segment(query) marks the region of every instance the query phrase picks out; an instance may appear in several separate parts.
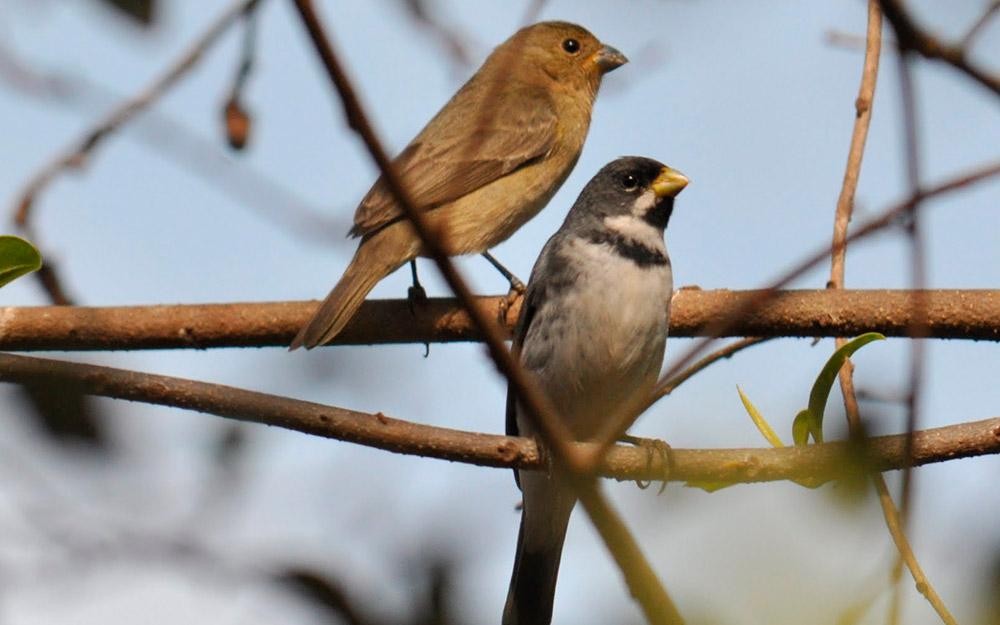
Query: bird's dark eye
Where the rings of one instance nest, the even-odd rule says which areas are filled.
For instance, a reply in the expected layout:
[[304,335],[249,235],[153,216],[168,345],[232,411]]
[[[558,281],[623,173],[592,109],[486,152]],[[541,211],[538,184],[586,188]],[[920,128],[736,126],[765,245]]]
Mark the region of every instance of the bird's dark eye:
[[630,174],[623,174],[620,179],[621,184],[623,189],[627,191],[631,191],[635,190],[638,186],[638,181],[634,175]]
[[574,55],[580,51],[580,45],[579,41],[573,38],[568,38],[563,41],[562,46],[565,52]]

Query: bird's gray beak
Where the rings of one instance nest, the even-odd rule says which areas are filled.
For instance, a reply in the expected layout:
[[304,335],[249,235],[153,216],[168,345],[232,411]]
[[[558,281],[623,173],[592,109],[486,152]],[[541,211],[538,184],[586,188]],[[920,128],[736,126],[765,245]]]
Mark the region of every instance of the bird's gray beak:
[[591,58],[592,60],[602,74],[609,72],[627,63],[628,61],[627,57],[615,48],[604,44]]
[[687,185],[689,181],[688,178],[678,171],[668,167],[664,167],[651,186],[657,198],[672,197],[676,197]]

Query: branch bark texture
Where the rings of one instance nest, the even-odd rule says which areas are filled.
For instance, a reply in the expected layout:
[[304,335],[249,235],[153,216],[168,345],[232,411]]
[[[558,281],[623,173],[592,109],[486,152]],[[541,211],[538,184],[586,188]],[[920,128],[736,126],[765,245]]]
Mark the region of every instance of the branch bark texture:
[[[0,382],[19,383],[43,381],[72,383],[87,394],[187,409],[237,420],[269,425],[393,452],[484,466],[548,470],[548,464],[532,439],[469,432],[414,423],[379,414],[366,413],[217,384],[94,365],[0,353]],[[859,471],[884,471],[1000,452],[1000,417],[914,432],[911,453],[907,455],[907,434],[876,437],[854,442],[834,442],[802,447],[755,449],[672,449],[665,458],[634,447],[616,446],[606,455],[600,474],[622,480],[650,480],[745,483],[793,479],[823,481],[857,475]],[[573,443],[574,448],[587,455],[595,444]]]
[[[286,346],[316,306],[311,302],[244,303],[105,307],[0,307],[0,350],[114,350]],[[812,337],[849,336],[875,330],[889,336],[907,336],[912,325],[914,292],[901,290],[789,290],[780,293],[727,329],[725,336],[797,336]],[[381,344],[476,341],[483,339],[469,316],[455,299],[433,299],[414,316],[404,300],[374,300],[365,302],[357,316],[337,339],[336,344]],[[1000,341],[1000,290],[931,290],[922,292],[927,337]],[[711,324],[760,297],[760,291],[700,290],[687,288],[677,293],[672,306],[671,335],[677,337],[705,336]],[[496,319],[501,307],[501,297],[479,297],[476,304]],[[506,327],[509,332],[519,311],[519,300],[506,311]]]

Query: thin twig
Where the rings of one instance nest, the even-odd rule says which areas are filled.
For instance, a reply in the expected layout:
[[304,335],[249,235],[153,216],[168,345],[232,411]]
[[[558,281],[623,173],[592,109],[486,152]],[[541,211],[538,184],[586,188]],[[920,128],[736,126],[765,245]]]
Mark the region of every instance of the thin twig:
[[[914,194],[921,186],[921,163],[917,123],[916,100],[911,69],[913,49],[904,48],[897,58],[903,126],[903,149],[909,189]],[[919,339],[926,337],[926,300],[919,294],[914,294],[912,307],[914,311],[910,332],[910,363],[907,387],[905,394],[906,428],[907,433],[915,432],[919,426],[925,364],[925,342]],[[911,284],[919,288],[926,283],[926,262],[924,242],[920,221],[919,203],[915,203],[905,217],[904,223],[909,244],[911,260]],[[920,591],[928,600],[947,625],[956,624],[955,620],[921,571],[910,566],[910,570]],[[913,473],[908,469],[903,471],[898,519],[896,523],[902,536],[906,534],[909,522],[913,487]],[[900,549],[900,557],[892,571],[897,586],[892,605],[896,619],[900,620],[901,604],[899,581],[902,575],[902,563],[916,562],[911,551]],[[883,487],[884,495],[880,492],[880,499],[889,498],[888,489]],[[907,451],[912,450],[912,438],[907,441]],[[899,537],[893,536],[899,546]],[[897,30],[897,37],[903,35]]]
[[[855,51],[865,51],[867,44],[867,37],[865,36],[833,29],[829,29],[824,34],[824,40],[829,45]],[[897,46],[894,41],[883,39],[882,46],[883,51],[895,51]]]
[[[405,421],[379,413],[372,414],[213,383],[83,363],[0,353],[0,381],[11,383],[68,383],[88,394],[184,409],[249,423],[267,425],[392,452],[487,467],[545,470],[549,467],[533,439],[461,431]],[[802,447],[747,449],[671,449],[668,460],[631,446],[614,446],[601,466],[600,474],[623,481],[650,480],[745,483],[807,478],[819,481],[839,479],[866,471],[886,471],[977,456],[1000,454],[1000,417],[915,432],[912,458],[905,453],[905,434],[875,437],[854,442],[842,441]],[[596,446],[592,443],[572,443],[576,449],[589,450]]]
[[258,3],[250,3],[245,6],[242,16],[243,26],[243,38],[240,53],[240,59],[233,82],[229,92],[229,99],[239,99],[253,71],[257,45],[257,39]]
[[[869,0],[866,48],[862,77],[856,104],[856,116],[843,183],[836,209],[832,247],[837,251],[831,255],[830,289],[842,289],[844,285],[847,236],[871,117],[871,110],[877,78],[882,36],[881,12],[877,0]],[[946,623],[954,622],[950,614],[926,578],[907,539],[904,526],[881,474],[873,474],[872,478],[888,529],[900,555],[901,560],[905,561],[918,587]],[[849,427],[854,437],[862,434],[861,418],[853,383],[853,365],[849,358],[839,372],[839,380]],[[890,623],[899,623],[899,566],[893,566],[893,597],[890,612]],[[838,337],[836,341],[837,349],[845,344],[847,340]],[[912,449],[912,436],[907,436],[905,447]],[[910,190],[916,194],[916,187]]]
[[[861,82],[855,105],[856,116],[841,191],[836,204],[832,247],[836,250],[831,255],[831,267],[828,288],[844,289],[848,228],[853,212],[855,197],[870,123],[882,44],[882,26],[881,13],[877,0],[868,0],[868,26],[864,44],[865,52]],[[854,437],[863,435],[863,428],[853,383],[854,364],[847,358],[838,375],[849,429]],[[879,501],[886,519],[890,533],[900,526],[897,511],[891,497],[879,497]],[[900,577],[894,565],[892,580],[893,593],[889,613],[889,625],[898,625],[899,581]],[[873,484],[879,493],[888,492],[882,474],[872,476]],[[846,338],[838,337],[835,342],[837,350],[847,343]]]
[[521,19],[522,24],[527,25],[536,21],[539,17],[544,7],[547,3],[547,0],[530,0]]
[[[946,625],[957,625],[957,621],[947,608],[923,571],[906,537],[906,530],[901,523],[901,515],[889,513],[895,509],[892,498],[883,478],[875,482],[884,517],[899,554],[910,572],[917,590],[925,597]],[[903,456],[911,459],[915,447],[916,431],[902,435],[905,448]],[[896,606],[893,618],[899,620],[898,599],[893,599]],[[907,466],[904,470],[909,471],[912,466]]]
[[55,177],[65,170],[80,168],[101,142],[137,114],[152,104],[167,91],[194,66],[203,55],[242,14],[259,0],[238,0],[222,13],[173,65],[139,94],[122,103],[97,123],[67,149],[34,176],[21,194],[15,209],[15,222],[22,227],[27,227],[31,207],[39,194]]
[[472,56],[469,51],[467,42],[463,34],[459,31],[450,27],[434,16],[426,0],[403,0],[402,3],[409,12],[412,18],[421,26],[429,30],[445,49],[451,62],[457,67],[468,68],[472,63]]
[[[253,209],[275,226],[294,234],[298,239],[326,244],[342,241],[348,223],[324,215],[323,211],[308,202],[264,171],[254,169],[245,162],[236,160],[220,150],[216,139],[209,140],[178,120],[155,108],[132,120],[129,136],[137,139],[140,144],[161,154],[176,166],[215,188],[240,204]],[[39,70],[18,59],[14,52],[0,44],[0,79],[20,92],[38,99],[88,116],[95,110],[109,108],[122,100],[121,96],[99,82],[63,71],[49,69]],[[43,254],[48,265],[50,256]],[[52,295],[53,302],[57,304],[57,296]]]
[[747,337],[727,345],[699,360],[677,375],[663,381],[652,392],[649,405],[670,394],[678,387],[693,376],[717,361],[730,358],[738,352],[777,337]]
[[252,120],[243,103],[243,92],[253,70],[257,46],[257,10],[258,4],[253,3],[246,6],[242,15],[243,37],[240,52],[240,58],[234,78],[223,107],[223,114],[227,139],[231,147],[235,150],[240,150],[244,149],[249,138]]
[[[898,67],[903,129],[903,155],[906,165],[908,187],[912,195],[916,195],[921,187],[921,160],[918,135],[915,90],[912,83],[911,62],[912,51],[906,50],[898,58]],[[920,339],[926,336],[926,300],[918,291],[914,291],[912,301],[913,313],[909,335],[915,340],[910,341],[910,368],[905,402],[907,431],[915,431],[919,423],[919,414],[924,366],[924,343]],[[922,233],[920,227],[919,202],[916,202],[904,216],[904,225],[911,251],[911,284],[918,290],[926,281],[926,266]],[[905,528],[907,524],[911,490],[911,475],[908,471],[903,474],[900,510],[901,514],[900,525]]]
[[[836,250],[831,256],[831,268],[828,288],[843,289],[845,281],[846,242],[849,223],[853,214],[854,201],[870,123],[881,50],[882,34],[881,11],[876,0],[868,0],[868,30],[864,40],[865,54],[861,82],[855,107],[856,115],[844,178],[835,213],[832,247]],[[863,435],[863,427],[853,383],[854,365],[848,358],[838,374],[849,430],[855,437]],[[901,559],[897,557],[891,577],[892,594],[888,619],[889,625],[898,625],[899,618],[900,582],[901,569],[898,565]],[[891,498],[879,496],[879,500],[890,534],[900,527],[897,510]],[[888,493],[883,476],[879,474],[871,477],[877,493]],[[836,340],[836,349],[847,343],[845,338],[839,336]],[[894,542],[907,542],[904,534],[899,537],[893,536]]]
[[881,16],[877,0],[868,0],[868,25],[867,40],[861,83],[855,103],[855,119],[843,182],[836,206],[832,245],[830,281],[828,287],[838,289],[844,288],[844,279],[848,229],[853,212],[854,203],[870,122],[881,49]]
[[42,256],[45,260],[43,264],[35,274],[35,278],[41,286],[48,297],[51,304],[55,306],[64,307],[69,307],[74,306],[76,302],[74,298],[70,296],[61,277],[58,267],[59,263],[53,259],[47,252],[43,252]]
[[[315,302],[275,302],[89,307],[56,306],[24,307],[0,307],[0,349],[19,351],[54,350],[73,351],[285,346],[315,310]],[[910,326],[912,294],[906,290],[842,290],[819,289],[778,291],[770,301],[732,325],[725,336],[794,337],[823,337],[852,336],[871,330],[893,337],[906,337]],[[482,341],[482,334],[459,302],[452,298],[432,298],[413,316],[405,299],[365,301],[358,314],[334,342],[338,345],[410,344]],[[928,336],[933,338],[1000,341],[1000,290],[931,290],[926,292]],[[671,337],[706,336],[715,320],[733,314],[760,297],[762,291],[684,290],[675,295],[671,308]],[[497,317],[504,308],[504,296],[479,296],[474,304],[488,316]],[[521,303],[506,308],[507,320],[503,329],[509,334]]]
[[1000,95],[1000,77],[970,62],[963,47],[944,43],[920,28],[906,10],[901,0],[880,0],[881,9],[885,17],[893,26],[901,51],[912,50],[926,58],[939,60],[950,65],[990,90],[996,95]]
[[1000,0],[994,0],[981,15],[977,20],[968,30],[958,45],[967,52],[969,48],[973,43],[976,37],[989,22],[997,11],[1000,10]]
[[[462,302],[478,328],[483,332],[490,354],[497,366],[506,377],[556,462],[582,481],[591,479],[586,475],[590,465],[581,464],[579,455],[571,444],[572,436],[552,405],[527,373],[516,361],[506,347],[499,326],[474,305],[473,295],[460,276],[420,210],[416,208],[373,130],[321,25],[310,0],[295,0],[295,4],[317,52],[342,101],[349,125],[363,138],[389,189],[421,240],[424,250],[434,259],[450,288]],[[630,566],[623,570],[633,596],[637,599],[650,623],[679,624],[684,621],[643,554],[637,549],[626,554],[614,553],[617,563]],[[615,545],[622,545],[620,537],[629,533],[618,517],[601,515],[607,507],[596,487],[580,488],[581,503],[594,522],[609,548],[615,551]]]

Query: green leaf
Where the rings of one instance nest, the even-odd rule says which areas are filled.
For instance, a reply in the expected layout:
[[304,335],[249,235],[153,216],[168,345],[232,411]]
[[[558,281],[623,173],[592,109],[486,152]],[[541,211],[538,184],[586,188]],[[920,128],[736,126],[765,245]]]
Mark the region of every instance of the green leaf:
[[698,488],[710,493],[735,485],[735,483],[722,481],[688,481],[684,484],[688,487]]
[[[777,448],[785,446],[773,429],[755,406],[737,384],[737,390],[744,407],[760,432],[771,445]],[[721,481],[709,481],[687,481],[685,486],[698,488],[710,493],[726,488],[735,484],[734,482]]]
[[[808,444],[808,439],[810,432],[810,426],[813,420],[811,413],[808,409],[802,409],[796,416],[793,421],[793,440],[795,446],[800,446]],[[822,437],[822,433],[820,430],[819,434],[820,440]]]
[[783,443],[770,425],[737,384],[737,390],[744,407],[760,432],[771,445],[776,448],[784,447]]
[[19,277],[37,270],[41,267],[42,263],[41,255],[28,241],[12,235],[0,235],[0,287]]
[[[836,376],[846,360],[859,349],[868,343],[878,340],[884,340],[885,336],[876,332],[869,332],[853,339],[834,352],[829,359],[816,379],[810,393],[808,408],[796,417],[796,422],[801,418],[806,421],[808,434],[812,435],[815,442],[819,443],[823,442],[822,425],[826,404]],[[793,434],[795,428],[793,423]]]

